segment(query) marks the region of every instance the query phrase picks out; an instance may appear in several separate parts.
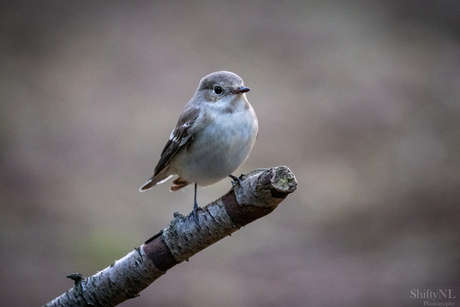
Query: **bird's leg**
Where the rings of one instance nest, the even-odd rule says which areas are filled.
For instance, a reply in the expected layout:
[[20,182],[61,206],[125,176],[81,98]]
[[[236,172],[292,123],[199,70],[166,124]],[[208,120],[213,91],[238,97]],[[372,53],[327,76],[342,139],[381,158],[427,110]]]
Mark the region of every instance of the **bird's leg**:
[[234,186],[237,182],[241,187],[241,180],[240,178],[230,174],[229,176],[232,180],[232,185]]
[[191,216],[193,216],[197,225],[199,225],[199,219],[197,209],[198,211],[197,196],[197,183],[195,183],[194,190],[194,203],[193,210],[191,214]]

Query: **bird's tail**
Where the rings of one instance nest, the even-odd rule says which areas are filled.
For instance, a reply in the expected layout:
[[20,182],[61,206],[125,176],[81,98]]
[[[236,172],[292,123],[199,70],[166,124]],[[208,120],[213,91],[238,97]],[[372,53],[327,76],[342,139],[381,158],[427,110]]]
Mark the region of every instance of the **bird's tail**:
[[164,172],[160,172],[160,173],[151,177],[139,190],[141,192],[143,192],[149,189],[158,184],[160,184],[166,181],[171,177],[174,175],[169,175],[165,170]]

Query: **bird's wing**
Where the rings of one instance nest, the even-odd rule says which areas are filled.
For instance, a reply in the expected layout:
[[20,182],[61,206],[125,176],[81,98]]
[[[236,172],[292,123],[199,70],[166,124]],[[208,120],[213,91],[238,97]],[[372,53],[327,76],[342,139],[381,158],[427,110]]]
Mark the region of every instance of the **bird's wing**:
[[193,108],[189,109],[185,109],[180,116],[177,124],[175,128],[172,132],[169,139],[164,148],[161,154],[160,159],[155,168],[154,176],[158,175],[164,168],[168,166],[171,160],[181,147],[185,146],[189,146],[193,140],[194,131],[195,123],[200,114],[200,110],[197,108]]

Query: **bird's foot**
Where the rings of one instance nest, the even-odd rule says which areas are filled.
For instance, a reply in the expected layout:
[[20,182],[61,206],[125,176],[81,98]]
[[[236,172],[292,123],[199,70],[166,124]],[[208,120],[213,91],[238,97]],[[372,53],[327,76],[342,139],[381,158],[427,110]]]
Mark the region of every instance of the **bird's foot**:
[[238,185],[242,186],[241,185],[241,180],[240,178],[233,175],[229,175],[229,176],[232,180],[232,186],[235,186],[238,182]]
[[198,205],[196,201],[195,200],[192,213],[189,216],[192,218],[193,217],[195,221],[196,225],[200,226],[199,225],[199,220],[198,209],[201,209]]

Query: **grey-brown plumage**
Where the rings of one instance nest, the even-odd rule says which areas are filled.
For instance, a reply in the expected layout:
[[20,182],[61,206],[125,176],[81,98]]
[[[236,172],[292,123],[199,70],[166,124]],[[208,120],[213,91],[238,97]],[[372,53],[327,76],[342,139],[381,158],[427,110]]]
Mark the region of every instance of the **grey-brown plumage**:
[[209,74],[202,79],[192,99],[188,102],[180,115],[176,126],[172,132],[162,152],[152,177],[140,190],[143,191],[165,181],[174,174],[179,176],[173,183],[170,189],[175,192],[191,183],[195,183],[195,200],[196,198],[196,185],[206,186],[217,182],[230,175],[246,160],[255,142],[258,131],[258,120],[245,95],[250,89],[244,86],[243,80],[236,74],[225,71],[220,71]]

